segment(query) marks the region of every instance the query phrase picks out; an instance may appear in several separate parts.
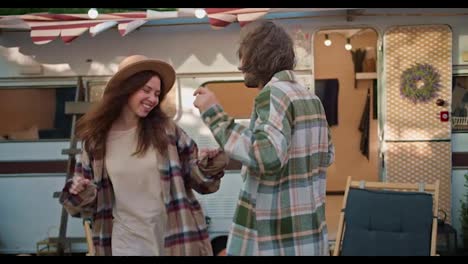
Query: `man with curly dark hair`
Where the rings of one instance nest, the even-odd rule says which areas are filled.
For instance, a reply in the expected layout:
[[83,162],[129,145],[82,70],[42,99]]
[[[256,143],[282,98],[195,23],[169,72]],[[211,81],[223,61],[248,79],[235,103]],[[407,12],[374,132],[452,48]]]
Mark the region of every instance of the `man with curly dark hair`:
[[334,147],[331,140],[329,128],[323,106],[318,97],[298,82],[293,71],[295,64],[295,57],[292,39],[283,28],[270,21],[259,21],[248,25],[242,29],[238,53],[240,61],[239,69],[243,72],[246,86],[261,89],[254,101],[254,108],[249,127],[243,126],[227,115],[212,92],[206,88],[200,86],[193,94],[197,96],[193,104],[200,110],[203,120],[230,158],[241,161],[243,165],[242,174],[244,181],[227,244],[227,255],[329,255],[328,236],[325,214],[326,170],[334,160]]

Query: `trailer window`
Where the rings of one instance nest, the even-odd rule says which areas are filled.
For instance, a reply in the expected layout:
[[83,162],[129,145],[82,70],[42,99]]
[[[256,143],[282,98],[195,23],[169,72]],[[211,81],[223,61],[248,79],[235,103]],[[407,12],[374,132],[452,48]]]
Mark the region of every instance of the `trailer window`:
[[66,101],[73,101],[75,94],[75,87],[54,88],[45,87],[29,88],[14,87],[16,88],[4,88],[0,89],[0,142],[15,141],[32,141],[44,139],[69,139],[70,135],[72,118],[64,112]]
[[453,80],[452,95],[452,110],[451,108],[452,116],[452,126],[453,130],[462,131],[468,131],[468,76],[454,76]]
[[216,96],[222,106],[226,112],[231,116],[238,119],[249,119],[252,112],[254,103],[254,99],[260,91],[254,88],[248,88],[245,86],[243,81],[212,81],[203,84],[202,86],[204,86],[211,90]]

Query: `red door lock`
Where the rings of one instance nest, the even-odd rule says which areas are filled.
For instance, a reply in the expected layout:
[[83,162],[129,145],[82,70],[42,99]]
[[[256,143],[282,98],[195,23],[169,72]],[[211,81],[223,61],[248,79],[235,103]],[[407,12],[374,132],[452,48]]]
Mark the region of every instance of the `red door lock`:
[[448,111],[441,111],[440,114],[440,121],[443,122],[447,122],[449,119],[449,115]]

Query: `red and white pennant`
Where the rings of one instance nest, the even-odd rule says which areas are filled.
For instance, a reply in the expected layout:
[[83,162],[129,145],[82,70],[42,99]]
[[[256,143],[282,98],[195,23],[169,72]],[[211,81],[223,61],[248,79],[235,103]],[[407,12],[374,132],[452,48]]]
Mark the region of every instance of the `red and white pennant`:
[[[182,17],[194,17],[194,8],[181,8],[176,11],[163,12],[148,10],[145,12],[136,12],[105,14],[101,14],[95,19],[89,18],[87,14],[33,14],[17,16],[8,16],[0,17],[0,28],[29,28],[32,40],[35,44],[46,44],[54,40],[60,36],[63,42],[67,43],[71,42],[87,31],[94,37],[98,34],[116,25],[121,36],[125,36],[150,20],[164,19]],[[236,21],[242,26],[267,14],[270,8],[205,8],[211,26],[216,29],[222,28]]]
[[219,29],[225,27],[233,22],[238,21],[241,27],[248,23],[249,23],[262,17],[269,12],[270,8],[205,8],[209,21],[213,29]]
[[194,9],[179,9],[179,11],[160,12],[158,11],[148,10],[145,12],[136,12],[105,14],[101,14],[95,19],[89,18],[87,14],[51,14],[47,13],[41,14],[33,14],[17,16],[8,16],[0,17],[0,28],[27,28],[31,30],[30,34],[35,44],[46,44],[59,37],[66,43],[70,43],[85,32],[89,30],[90,35],[94,36],[118,24],[118,29],[121,36],[125,36],[150,20],[184,17],[194,16]]

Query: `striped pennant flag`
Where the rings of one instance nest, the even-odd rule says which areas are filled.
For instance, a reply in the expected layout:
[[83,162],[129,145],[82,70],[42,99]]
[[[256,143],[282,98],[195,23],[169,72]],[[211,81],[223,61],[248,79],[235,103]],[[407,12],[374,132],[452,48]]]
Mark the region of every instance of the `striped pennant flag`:
[[181,12],[176,11],[166,12],[161,12],[149,10],[145,12],[135,12],[104,14],[99,14],[96,19],[89,18],[87,14],[51,14],[47,13],[41,14],[32,14],[17,16],[8,16],[0,17],[0,28],[11,28],[15,27],[28,28],[31,30],[30,34],[33,42],[36,44],[46,44],[54,40],[60,36],[63,42],[70,43],[88,30],[93,37],[102,32],[117,25],[120,35],[124,37],[150,20],[163,19],[185,16],[190,16],[194,17],[194,11],[185,9]]
[[0,18],[0,28],[22,29],[30,29],[29,25],[25,23],[22,19],[16,16],[6,16]]
[[[195,8],[181,8],[176,11],[163,12],[148,10],[145,12],[135,12],[104,14],[99,14],[96,19],[89,18],[87,14],[32,14],[17,16],[0,16],[0,28],[23,28],[31,30],[30,34],[33,42],[36,44],[47,44],[59,37],[66,43],[70,43],[88,30],[92,37],[102,32],[117,25],[120,35],[124,37],[150,20],[175,18],[180,17],[195,17]],[[267,14],[270,8],[205,8],[212,28],[217,29],[224,27],[236,21],[242,26]]]
[[233,22],[238,21],[241,27],[248,23],[249,23],[262,17],[269,12],[270,8],[205,8],[209,21],[213,29],[219,29],[225,27]]

